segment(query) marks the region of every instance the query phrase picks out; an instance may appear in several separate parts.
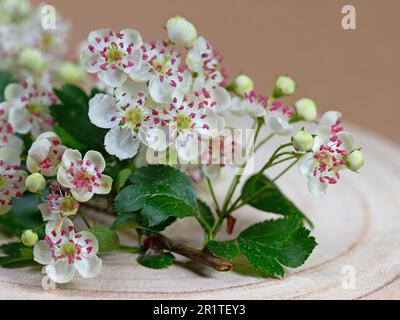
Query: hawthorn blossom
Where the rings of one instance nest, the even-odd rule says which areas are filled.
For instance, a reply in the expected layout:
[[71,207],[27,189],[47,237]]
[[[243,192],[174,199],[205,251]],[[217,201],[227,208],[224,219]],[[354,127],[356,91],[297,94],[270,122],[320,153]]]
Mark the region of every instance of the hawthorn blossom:
[[170,129],[171,137],[176,145],[176,149],[180,158],[185,161],[193,160],[199,156],[199,149],[198,138],[202,136],[205,137],[217,137],[225,127],[225,120],[223,117],[219,116],[217,112],[205,106],[203,101],[194,100],[182,93],[177,92],[172,96],[172,101],[168,108],[164,109],[162,112],[162,118],[167,122]]
[[257,95],[254,91],[248,93],[244,92],[243,99],[236,97],[233,98],[230,108],[230,112],[235,115],[240,117],[246,115],[254,118],[265,117],[266,113],[265,107],[267,103],[267,97],[261,95]]
[[58,221],[66,217],[72,217],[76,215],[79,208],[79,204],[72,196],[69,192],[62,193],[62,192],[57,193],[53,192],[46,197],[46,202],[39,205],[39,209],[42,215],[44,221]]
[[113,180],[111,177],[102,174],[106,165],[104,158],[98,151],[88,151],[83,159],[81,153],[77,150],[68,149],[63,153],[62,162],[57,173],[57,180],[64,188],[69,188],[73,197],[80,202],[87,202],[92,198],[94,194],[108,194],[111,190]]
[[181,63],[181,55],[175,50],[173,46],[169,46],[168,43],[159,41],[153,41],[142,45],[142,58],[143,60],[140,68],[132,72],[129,76],[134,80],[140,82],[145,82],[149,81],[149,93],[152,99],[158,103],[164,103],[168,101],[175,90],[179,90],[185,92],[189,90],[192,83],[192,77],[186,69],[186,66]]
[[128,80],[120,87],[115,90],[114,95],[98,94],[89,101],[89,117],[92,123],[101,128],[110,129],[105,138],[105,148],[108,153],[116,156],[121,160],[133,158],[137,153],[141,143],[142,142],[147,144],[146,138],[146,134],[150,129],[164,124],[157,115],[158,113],[151,105],[147,86],[143,83],[138,83]]
[[98,247],[98,241],[92,233],[87,231],[75,232],[73,222],[66,218],[61,224],[56,221],[49,222],[46,226],[46,234],[45,239],[36,243],[33,250],[34,260],[39,263],[46,266],[46,272],[50,279],[57,283],[69,283],[73,278],[76,271],[84,278],[91,278],[97,276],[100,272],[102,264],[102,260],[97,257]]
[[32,173],[40,172],[45,176],[51,177],[57,175],[57,167],[60,163],[64,152],[66,147],[62,145],[60,138],[56,134],[52,132],[45,132],[38,136],[32,145],[28,152],[28,155],[26,163],[28,170]]
[[23,81],[22,84],[9,84],[5,90],[5,96],[6,102],[9,108],[9,121],[15,132],[22,134],[26,134],[30,132],[35,138],[42,133],[51,130],[55,123],[50,114],[50,107],[58,102],[57,98],[52,91],[42,88],[29,79],[28,81]]
[[14,150],[19,154],[21,154],[23,147],[23,141],[14,134],[14,130],[12,126],[8,120],[8,107],[7,103],[1,103],[0,106],[0,148],[7,147]]
[[197,74],[195,82],[197,82],[199,86],[203,86],[207,83],[207,86],[225,86],[228,78],[226,71],[222,64],[223,59],[219,52],[215,51],[212,47],[210,43],[203,37],[199,37],[195,42],[192,49],[187,54],[186,62],[189,67],[189,69]]
[[20,159],[18,154],[13,149],[5,148],[1,148],[0,151],[0,214],[4,214],[8,212],[11,208],[13,203],[13,199],[22,197],[23,193],[25,190],[25,177],[26,175],[24,171],[20,169]]
[[320,123],[321,126],[316,130],[316,136],[314,140],[314,145],[311,152],[307,153],[300,159],[299,166],[300,173],[307,178],[309,191],[316,197],[321,197],[325,195],[329,184],[336,184],[340,178],[340,171],[346,168],[346,158],[354,149],[353,137],[344,131],[340,120],[341,114],[335,111],[329,111],[322,116]]
[[265,116],[265,122],[267,126],[274,134],[281,135],[290,135],[293,130],[293,126],[290,122],[291,119],[295,114],[293,110],[290,106],[286,105],[279,101],[274,101],[271,106],[267,108]]
[[142,57],[142,50],[141,52],[142,40],[141,36],[138,31],[131,29],[125,29],[117,33],[109,29],[100,29],[89,34],[88,41],[88,46],[81,52],[81,60],[87,72],[97,74],[100,80],[110,87],[117,87],[123,84],[127,78],[128,74],[139,69],[141,65]]

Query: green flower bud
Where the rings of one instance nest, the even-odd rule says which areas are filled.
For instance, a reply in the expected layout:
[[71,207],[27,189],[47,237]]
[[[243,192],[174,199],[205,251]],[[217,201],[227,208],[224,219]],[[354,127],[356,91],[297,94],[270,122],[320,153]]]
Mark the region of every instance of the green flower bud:
[[295,103],[295,106],[297,114],[301,116],[305,121],[311,122],[316,120],[317,116],[317,108],[315,103],[313,100],[306,98],[302,98]]
[[38,237],[37,233],[32,230],[25,230],[22,235],[21,238],[22,243],[26,246],[30,247],[34,246],[37,242],[38,241]]
[[306,131],[302,130],[293,135],[292,140],[292,144],[296,151],[303,152],[305,152],[310,151],[314,144],[314,139],[311,133],[310,133]]
[[44,71],[46,67],[46,63],[43,55],[41,51],[37,49],[31,48],[25,48],[20,54],[18,59],[18,63],[21,67],[29,70],[36,74],[40,74]]
[[30,175],[26,178],[25,183],[27,190],[33,193],[36,193],[41,191],[45,189],[46,187],[46,181],[42,174],[38,173],[35,173]]
[[287,76],[281,76],[277,78],[276,83],[276,87],[280,92],[283,95],[290,95],[294,94],[296,87],[296,85],[293,79]]
[[353,171],[357,171],[364,166],[365,162],[363,154],[360,150],[355,150],[349,154],[346,159],[346,164],[347,168]]
[[77,65],[71,62],[67,61],[63,62],[62,62],[60,66],[58,71],[59,75],[64,82],[67,83],[74,84],[78,83],[84,79],[84,73],[81,68]]
[[235,85],[236,93],[240,95],[242,95],[247,92],[251,92],[254,88],[254,83],[252,79],[245,75],[239,75],[235,80]]
[[197,31],[193,24],[188,21],[184,18],[179,16],[176,16],[169,19],[166,26],[167,31],[169,39],[177,45],[182,46],[188,48],[192,47],[197,38]]

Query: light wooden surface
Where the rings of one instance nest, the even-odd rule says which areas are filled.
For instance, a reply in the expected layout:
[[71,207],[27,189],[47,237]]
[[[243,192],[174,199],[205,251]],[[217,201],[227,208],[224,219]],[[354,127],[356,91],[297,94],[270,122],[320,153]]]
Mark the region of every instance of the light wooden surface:
[[[352,126],[351,131],[355,133],[358,145],[363,146],[367,162],[362,174],[351,177],[351,173],[345,175],[339,185],[330,188],[327,198],[315,200],[307,192],[303,178],[294,170],[278,182],[289,197],[293,199],[315,222],[313,233],[320,244],[303,267],[296,270],[289,270],[286,278],[282,280],[268,279],[254,273],[243,263],[239,263],[234,271],[229,273],[219,273],[179,257],[177,264],[166,270],[148,270],[137,264],[135,255],[125,254],[114,254],[104,257],[101,275],[95,279],[85,280],[78,277],[70,284],[58,287],[55,291],[44,291],[41,286],[42,274],[35,269],[0,269],[0,298],[15,299],[199,299],[399,299],[400,292],[400,148],[384,139],[365,130]],[[201,231],[189,218],[169,229],[167,234],[177,240],[190,237],[191,244],[198,245],[193,239],[201,239]],[[251,208],[243,208],[237,215],[239,221],[236,231],[239,232],[249,224],[270,217]],[[355,290],[342,285],[349,271],[355,273]],[[122,234],[121,238],[127,243],[132,243],[132,234]],[[97,214],[96,218],[102,222],[107,222],[108,218]],[[222,183],[218,189],[226,189]]]

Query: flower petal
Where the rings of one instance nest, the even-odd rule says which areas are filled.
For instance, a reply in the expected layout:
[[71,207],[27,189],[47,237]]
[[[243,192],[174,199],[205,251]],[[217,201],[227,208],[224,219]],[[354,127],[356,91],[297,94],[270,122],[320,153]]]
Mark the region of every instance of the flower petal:
[[76,269],[81,276],[81,277],[86,278],[92,278],[100,274],[101,269],[102,265],[102,260],[95,255],[94,256],[86,257],[82,257],[81,261],[80,259],[75,261],[75,265]]
[[321,117],[320,121],[320,125],[325,125],[330,126],[335,125],[338,120],[342,117],[342,114],[340,112],[336,111],[328,111]]
[[338,138],[343,142],[342,147],[345,150],[350,153],[350,152],[354,150],[354,139],[352,135],[346,132],[341,132],[338,134]]
[[98,75],[99,79],[105,83],[107,85],[114,88],[119,86],[123,84],[126,80],[127,78],[127,74],[123,71],[117,67],[114,71],[112,68],[110,68],[104,71],[103,70],[99,71]]
[[36,140],[32,145],[28,153],[28,156],[38,163],[39,163],[46,159],[50,150],[51,146],[51,143],[46,139],[39,139],[41,140]]
[[66,188],[71,188],[75,186],[70,182],[71,177],[67,172],[65,168],[61,167],[60,167],[57,172],[57,180],[62,186]]
[[305,153],[300,159],[299,164],[298,162],[298,167],[300,174],[306,177],[312,176],[315,165],[315,160],[312,153]]
[[321,198],[326,195],[328,184],[326,183],[321,183],[319,180],[318,176],[312,176],[308,178],[308,188],[312,195],[317,198]]
[[48,265],[45,270],[50,279],[57,283],[61,284],[70,282],[73,278],[75,273],[75,266],[72,264],[67,263],[69,262],[62,260],[57,261],[54,265]]
[[101,153],[100,152],[91,150],[92,151],[88,151],[84,157],[83,162],[86,164],[90,163],[90,165],[97,166],[98,166],[98,170],[99,172],[103,172],[105,168],[106,164],[104,159]]
[[20,107],[16,108],[11,108],[9,114],[9,121],[13,128],[15,132],[22,134],[26,134],[32,129],[32,125],[29,121],[29,116],[26,109],[23,107]]
[[117,156],[121,160],[129,159],[134,157],[137,154],[140,143],[139,139],[135,136],[131,128],[125,126],[124,128],[119,127],[113,128],[106,134],[104,144],[105,142],[105,148],[108,153]]
[[40,264],[45,265],[51,264],[53,260],[51,254],[50,246],[45,240],[41,240],[36,243],[33,250],[34,260]]
[[165,78],[162,82],[158,77],[154,77],[150,80],[149,87],[149,92],[151,97],[155,102],[159,103],[163,103],[167,102],[170,98],[172,93],[175,90],[170,85]]
[[44,204],[40,204],[38,207],[42,215],[43,220],[46,221],[55,221],[60,220],[60,215],[59,213],[50,211],[50,210],[47,203],[42,203]]
[[85,189],[82,189],[70,188],[72,195],[77,201],[82,202],[86,202],[92,199],[94,192],[90,192]]
[[82,64],[87,73],[96,73],[100,71],[100,65],[99,61],[101,61],[102,57],[96,52],[92,52],[86,49],[81,52],[81,58]]
[[324,145],[328,143],[331,135],[331,129],[329,126],[325,125],[317,128],[316,132],[316,136],[314,140],[314,144],[313,149],[314,152],[318,152],[321,145]]
[[120,118],[119,108],[117,105],[117,100],[113,97],[109,95],[103,94],[98,94],[89,101],[89,117],[91,122],[98,127],[103,128],[112,128],[118,125]]
[[70,163],[76,163],[80,160],[82,159],[81,153],[78,150],[68,149],[64,152],[62,159],[63,164],[67,167],[68,167],[72,164]]
[[12,165],[19,166],[21,161],[20,160],[19,154],[13,149],[6,147],[2,148],[0,148],[0,160],[2,160],[6,163]]
[[93,191],[97,194],[106,194],[110,193],[112,187],[113,179],[110,177],[106,175],[101,176],[103,177],[97,182],[101,185],[98,187],[94,187]]
[[228,92],[225,88],[221,87],[216,87],[215,89],[211,90],[210,94],[212,98],[216,103],[216,110],[217,112],[221,112],[226,110],[229,109],[231,102],[231,98]]

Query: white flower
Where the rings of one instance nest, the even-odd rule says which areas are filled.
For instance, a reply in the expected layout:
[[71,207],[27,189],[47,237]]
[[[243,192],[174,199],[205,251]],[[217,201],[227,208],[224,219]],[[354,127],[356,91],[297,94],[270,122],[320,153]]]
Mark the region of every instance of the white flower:
[[[176,143],[176,149],[180,158],[186,162],[198,157],[200,151],[198,147],[198,138],[202,136],[205,137],[216,137],[221,133],[225,126],[225,121],[223,117],[219,116],[217,112],[218,106],[210,107],[206,107],[203,99],[197,99],[195,95],[191,96],[187,96],[182,93],[177,92],[173,95],[171,105],[162,111],[162,117],[168,124],[170,128],[172,142]],[[212,108],[216,108],[215,112]]]
[[186,61],[188,65],[190,70],[197,73],[197,77],[195,81],[201,83],[197,86],[202,86],[207,85],[207,87],[212,86],[225,86],[227,78],[226,70],[222,66],[222,56],[216,51],[212,48],[211,44],[206,41],[203,37],[199,37],[196,41],[192,49],[188,53]]
[[92,123],[99,127],[111,130],[105,135],[105,148],[108,153],[116,156],[122,160],[132,158],[137,154],[141,142],[146,143],[145,139],[147,131],[162,124],[161,120],[157,115],[158,111],[145,104],[150,103],[147,86],[143,83],[136,83],[129,79],[120,87],[115,90],[114,96],[102,94],[98,94],[89,101],[89,117]]
[[62,158],[62,165],[58,168],[57,178],[58,182],[65,188],[69,188],[74,198],[81,202],[87,202],[92,198],[94,194],[108,194],[111,190],[113,179],[108,176],[102,174],[105,168],[105,161],[102,155],[96,151],[88,151],[83,159],[80,152],[78,150],[66,149]]
[[107,85],[113,87],[117,87],[123,84],[127,78],[127,74],[137,70],[141,67],[142,53],[141,49],[142,43],[142,39],[140,35],[136,30],[128,29],[124,29],[119,33],[115,33],[109,29],[100,29],[89,34],[88,41],[88,47],[83,50],[81,54],[82,62],[87,72],[92,73],[97,73],[98,77]]
[[184,18],[179,16],[176,16],[169,19],[166,26],[169,39],[179,46],[182,46],[187,48],[191,48],[197,38],[197,31],[193,24],[188,21]]
[[14,150],[19,154],[21,154],[23,147],[23,142],[21,139],[14,135],[14,130],[12,126],[8,120],[8,111],[9,107],[7,103],[0,103],[0,148],[7,147]]
[[73,224],[69,219],[65,219],[62,224],[55,221],[49,222],[46,226],[46,233],[45,240],[40,241],[35,244],[33,252],[35,261],[46,266],[46,272],[50,279],[57,283],[67,283],[72,280],[76,270],[84,278],[91,278],[97,276],[100,272],[102,264],[102,260],[97,257],[98,247],[98,241],[92,233],[85,231],[75,233]]
[[132,72],[129,76],[134,80],[140,82],[145,82],[149,81],[149,92],[152,99],[158,103],[164,103],[170,100],[171,95],[175,90],[179,90],[185,92],[189,90],[192,83],[192,77],[181,62],[180,54],[171,46],[164,42],[158,41],[147,43],[142,46],[143,60],[140,69]]
[[250,93],[254,88],[254,83],[252,79],[247,76],[242,74],[242,75],[237,76],[234,83],[235,83],[235,89],[236,93],[242,96],[246,93]]
[[61,192],[57,193],[53,192],[47,196],[47,201],[39,205],[39,209],[42,215],[44,221],[58,221],[63,218],[68,217],[72,217],[76,215],[79,208],[79,203],[73,198],[69,192],[65,192],[65,195]]
[[306,121],[311,122],[316,120],[317,116],[317,108],[315,103],[313,100],[306,98],[302,98],[295,103],[296,113],[300,116]]
[[354,149],[353,137],[349,134],[344,132],[340,120],[340,113],[331,111],[323,116],[321,120],[321,126],[317,129],[312,152],[306,154],[300,159],[299,166],[300,173],[308,179],[308,187],[311,193],[317,197],[321,197],[325,195],[329,184],[336,184],[340,178],[340,171],[346,168],[346,158]]
[[8,212],[11,208],[13,202],[13,198],[21,198],[25,189],[25,172],[20,169],[20,159],[18,154],[14,150],[7,148],[1,148],[0,151],[0,214],[4,214]]
[[31,133],[35,138],[43,132],[51,130],[55,123],[51,117],[49,107],[57,103],[57,98],[52,92],[41,88],[35,83],[29,80],[30,81],[23,81],[22,84],[10,84],[5,90],[5,98],[9,108],[9,121],[15,132],[23,134]]
[[28,155],[26,163],[28,170],[32,173],[40,172],[45,176],[51,177],[57,175],[57,167],[60,163],[64,152],[66,147],[61,144],[61,140],[55,133],[51,132],[45,132],[37,137],[28,152]]
[[244,116],[249,116],[254,118],[263,117],[267,114],[265,108],[267,102],[267,98],[263,96],[257,95],[254,91],[250,91],[252,92],[244,93],[243,99],[237,97],[233,97],[230,109],[231,113],[239,117]]
[[294,113],[290,106],[286,105],[279,101],[274,101],[267,111],[265,117],[265,123],[274,134],[281,135],[290,135],[293,130],[293,126],[290,122],[290,119],[293,117]]

